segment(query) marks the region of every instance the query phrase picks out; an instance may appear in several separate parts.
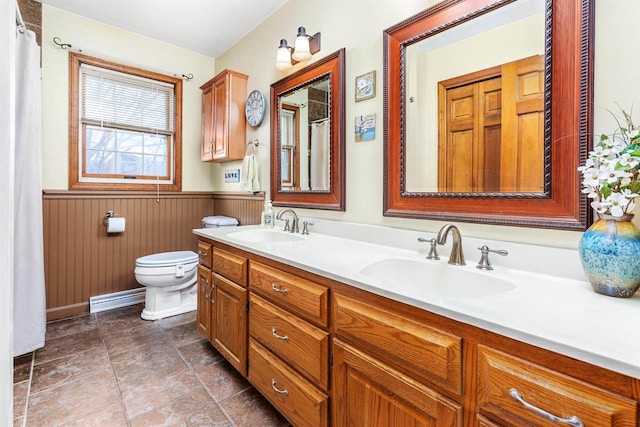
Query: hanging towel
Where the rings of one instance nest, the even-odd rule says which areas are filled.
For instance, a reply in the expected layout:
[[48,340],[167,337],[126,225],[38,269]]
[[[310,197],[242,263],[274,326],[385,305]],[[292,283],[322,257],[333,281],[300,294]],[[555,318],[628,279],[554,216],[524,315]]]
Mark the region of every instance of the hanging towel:
[[254,154],[244,156],[242,165],[241,174],[242,187],[244,191],[248,191],[255,192],[260,191],[259,177],[258,172],[258,166],[257,161]]

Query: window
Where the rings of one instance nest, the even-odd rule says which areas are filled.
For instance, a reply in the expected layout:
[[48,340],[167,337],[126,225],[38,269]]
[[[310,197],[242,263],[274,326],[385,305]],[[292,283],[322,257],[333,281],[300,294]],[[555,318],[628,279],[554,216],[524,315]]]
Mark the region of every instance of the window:
[[181,114],[182,80],[172,77],[70,52],[70,106],[70,189],[170,190],[181,191]]

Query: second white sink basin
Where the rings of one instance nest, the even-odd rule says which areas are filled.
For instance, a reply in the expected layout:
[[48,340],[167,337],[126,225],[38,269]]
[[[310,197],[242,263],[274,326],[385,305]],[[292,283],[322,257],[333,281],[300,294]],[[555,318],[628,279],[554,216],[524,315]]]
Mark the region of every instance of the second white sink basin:
[[506,280],[496,277],[492,277],[490,273],[476,272],[465,267],[448,265],[445,260],[437,264],[425,261],[399,258],[389,258],[374,262],[362,268],[360,273],[375,281],[381,281],[392,289],[411,291],[416,294],[430,294],[437,297],[464,299],[477,298],[506,292],[515,288],[514,284]]
[[303,240],[303,236],[299,234],[295,234],[279,230],[263,229],[248,229],[227,234],[226,237],[249,243],[259,243],[282,242],[289,242]]

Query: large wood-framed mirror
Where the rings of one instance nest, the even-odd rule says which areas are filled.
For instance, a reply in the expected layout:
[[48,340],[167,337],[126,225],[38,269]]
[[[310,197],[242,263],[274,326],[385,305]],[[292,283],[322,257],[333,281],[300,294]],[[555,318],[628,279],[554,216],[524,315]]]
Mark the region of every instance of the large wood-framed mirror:
[[345,49],[342,49],[276,82],[271,85],[271,140],[271,197],[274,206],[283,206],[344,211],[345,207],[345,136],[344,89]]
[[391,216],[580,230],[590,225],[591,213],[580,191],[580,178],[577,168],[586,158],[592,129],[593,43],[593,5],[591,0],[446,0],[384,31],[384,121],[385,127],[384,216]]

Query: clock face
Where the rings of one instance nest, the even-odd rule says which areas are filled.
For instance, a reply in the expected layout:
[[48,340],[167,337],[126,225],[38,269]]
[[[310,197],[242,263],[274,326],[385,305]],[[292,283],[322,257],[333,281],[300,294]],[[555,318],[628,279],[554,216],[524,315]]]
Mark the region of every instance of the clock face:
[[258,91],[254,89],[249,95],[247,99],[245,113],[247,121],[251,126],[258,126],[262,121],[264,117],[265,109],[266,105],[265,100],[262,94]]

